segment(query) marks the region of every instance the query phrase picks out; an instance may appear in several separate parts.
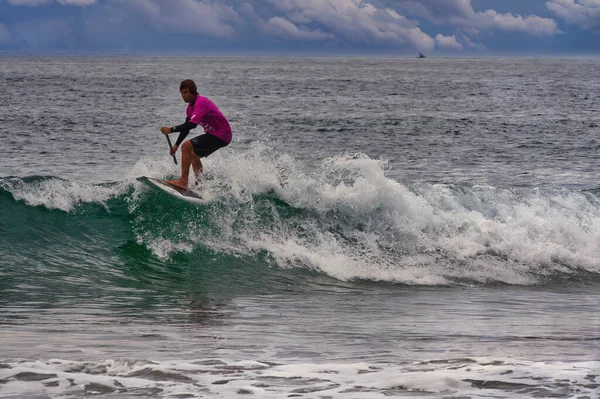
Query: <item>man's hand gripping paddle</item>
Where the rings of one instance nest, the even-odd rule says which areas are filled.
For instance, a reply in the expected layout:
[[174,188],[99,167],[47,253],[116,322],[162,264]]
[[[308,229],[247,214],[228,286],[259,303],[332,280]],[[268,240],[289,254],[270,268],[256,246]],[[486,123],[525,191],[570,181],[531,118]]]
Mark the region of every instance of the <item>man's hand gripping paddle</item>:
[[[168,135],[165,135],[166,139],[167,139],[170,150],[171,152],[172,150],[172,146],[171,141]],[[175,165],[176,164],[177,166],[177,160],[175,154],[172,155]]]

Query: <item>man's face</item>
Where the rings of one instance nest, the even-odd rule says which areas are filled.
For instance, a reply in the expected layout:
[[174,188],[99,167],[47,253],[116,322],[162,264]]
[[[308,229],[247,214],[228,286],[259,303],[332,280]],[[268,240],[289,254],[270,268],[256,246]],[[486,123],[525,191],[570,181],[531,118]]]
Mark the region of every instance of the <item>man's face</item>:
[[195,94],[193,94],[186,88],[185,88],[180,91],[180,93],[182,98],[184,102],[188,103],[192,102],[195,97]]

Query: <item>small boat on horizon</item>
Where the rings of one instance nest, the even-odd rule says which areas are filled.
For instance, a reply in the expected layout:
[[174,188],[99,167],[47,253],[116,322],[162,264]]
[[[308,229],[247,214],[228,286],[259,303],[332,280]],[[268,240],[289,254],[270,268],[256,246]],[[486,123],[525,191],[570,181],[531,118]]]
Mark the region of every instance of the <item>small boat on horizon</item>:
[[420,52],[418,58],[426,58],[426,56],[421,53]]

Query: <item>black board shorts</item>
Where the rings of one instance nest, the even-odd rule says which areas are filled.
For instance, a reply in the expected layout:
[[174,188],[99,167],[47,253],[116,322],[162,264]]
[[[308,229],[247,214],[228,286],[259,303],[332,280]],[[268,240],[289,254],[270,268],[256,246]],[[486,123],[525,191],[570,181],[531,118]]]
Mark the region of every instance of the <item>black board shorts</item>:
[[206,133],[190,139],[190,141],[192,144],[194,152],[200,157],[206,157],[214,152],[219,149],[228,145],[229,144],[215,136],[211,134]]

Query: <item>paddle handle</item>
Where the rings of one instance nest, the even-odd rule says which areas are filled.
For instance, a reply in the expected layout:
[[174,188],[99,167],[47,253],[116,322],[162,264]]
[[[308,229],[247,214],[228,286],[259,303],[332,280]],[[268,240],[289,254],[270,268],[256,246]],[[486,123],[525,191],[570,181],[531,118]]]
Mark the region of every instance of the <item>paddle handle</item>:
[[[170,150],[172,150],[172,146],[171,141],[168,135],[165,135],[167,139]],[[174,154],[172,156],[175,164],[177,165],[177,160]]]

